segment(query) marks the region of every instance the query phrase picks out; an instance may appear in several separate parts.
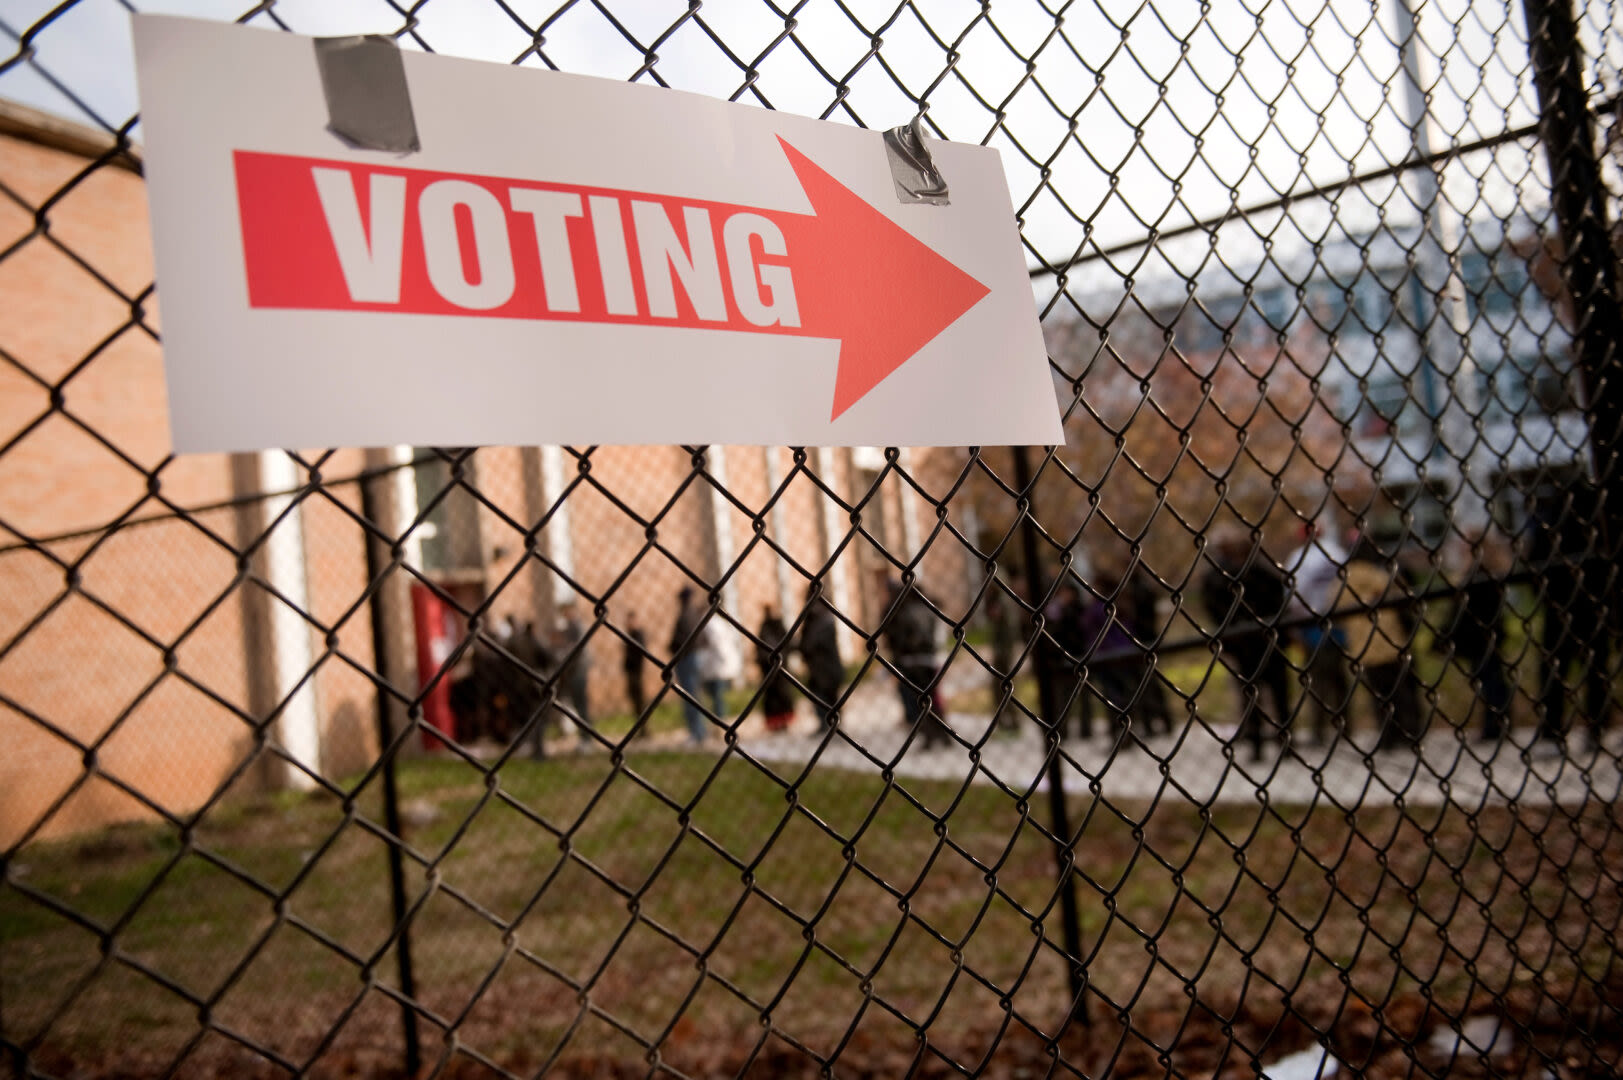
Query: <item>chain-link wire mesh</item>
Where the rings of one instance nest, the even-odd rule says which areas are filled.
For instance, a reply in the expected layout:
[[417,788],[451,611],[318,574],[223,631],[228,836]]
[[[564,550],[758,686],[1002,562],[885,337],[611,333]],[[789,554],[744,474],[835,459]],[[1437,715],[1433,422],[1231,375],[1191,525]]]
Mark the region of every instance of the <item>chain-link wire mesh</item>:
[[648,82],[844,122],[888,128],[921,113],[933,135],[998,147],[1014,192],[1068,440],[1049,451],[713,447],[320,450],[170,457],[126,21],[124,2],[0,3],[0,424],[0,1061],[17,1077],[275,1075],[1613,1076],[1622,1068],[1616,670],[1619,390],[1618,193],[1623,42],[1613,2],[1419,0],[881,2],[266,2],[226,15],[299,33],[391,33],[402,46]]

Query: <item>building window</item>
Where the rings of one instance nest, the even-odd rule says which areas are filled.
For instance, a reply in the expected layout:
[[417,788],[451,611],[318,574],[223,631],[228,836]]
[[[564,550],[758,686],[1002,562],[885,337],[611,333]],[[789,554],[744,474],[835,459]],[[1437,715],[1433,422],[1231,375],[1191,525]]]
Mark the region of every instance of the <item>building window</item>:
[[1276,332],[1286,329],[1291,320],[1294,303],[1293,291],[1284,287],[1275,287],[1262,290],[1256,294],[1256,305],[1269,329]]
[[1378,365],[1368,376],[1365,397],[1366,408],[1362,412],[1356,426],[1359,434],[1367,436],[1400,434],[1409,419],[1405,412],[1414,413],[1411,396],[1402,376],[1388,366]]
[[[430,573],[448,574],[483,569],[483,559],[476,502],[465,486],[452,484],[450,463],[440,457],[421,454],[414,466],[418,513],[426,515],[414,534],[421,539],[422,569]],[[464,465],[464,469],[473,469],[473,461],[470,457]]]
[[1204,308],[1191,303],[1178,319],[1174,331],[1176,344],[1180,351],[1189,356],[1219,352],[1224,346],[1224,334],[1233,329],[1241,311],[1243,303],[1240,297],[1227,296],[1214,299],[1203,299]]
[[1353,288],[1355,317],[1348,321],[1352,326],[1368,334],[1385,334],[1394,319],[1394,306],[1393,292],[1371,274],[1358,279]]
[[1320,279],[1310,284],[1308,308],[1316,322],[1326,334],[1344,335],[1351,329],[1348,315],[1350,290],[1347,286],[1332,279]]
[[1506,319],[1516,316],[1529,289],[1530,281],[1525,261],[1512,252],[1501,249],[1491,255],[1480,252],[1473,252],[1460,257],[1460,275],[1465,289],[1468,314],[1473,320],[1480,314],[1486,314],[1495,325],[1504,326]]

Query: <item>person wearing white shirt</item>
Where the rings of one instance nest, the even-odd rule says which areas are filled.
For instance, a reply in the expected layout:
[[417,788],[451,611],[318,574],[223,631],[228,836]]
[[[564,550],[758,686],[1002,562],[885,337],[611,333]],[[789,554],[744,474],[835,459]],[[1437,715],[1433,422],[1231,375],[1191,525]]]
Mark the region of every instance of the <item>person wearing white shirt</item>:
[[1338,733],[1344,729],[1346,709],[1351,690],[1342,634],[1326,616],[1336,607],[1342,594],[1344,569],[1348,556],[1345,548],[1334,538],[1333,529],[1324,529],[1316,521],[1303,524],[1303,545],[1285,561],[1285,568],[1292,590],[1291,617],[1321,616],[1317,623],[1304,626],[1298,634],[1308,653],[1303,673],[1303,702],[1311,703],[1315,741],[1327,743],[1332,725]]

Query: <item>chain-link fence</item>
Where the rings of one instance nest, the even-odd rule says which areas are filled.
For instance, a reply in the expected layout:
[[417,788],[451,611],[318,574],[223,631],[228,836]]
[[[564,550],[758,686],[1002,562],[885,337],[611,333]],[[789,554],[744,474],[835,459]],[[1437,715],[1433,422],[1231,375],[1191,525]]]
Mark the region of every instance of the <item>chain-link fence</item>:
[[1619,735],[1613,731],[1619,495],[1618,105],[1623,49],[1612,2],[1419,0],[875,2],[260,3],[231,17],[308,34],[386,32],[411,47],[656,83],[844,122],[887,127],[922,113],[934,135],[998,147],[1014,192],[1068,441],[1047,451],[724,447],[387,449],[170,457],[124,2],[2,0],[0,129],[0,1061],[20,1076],[396,1075],[1611,1076],[1621,1071]]

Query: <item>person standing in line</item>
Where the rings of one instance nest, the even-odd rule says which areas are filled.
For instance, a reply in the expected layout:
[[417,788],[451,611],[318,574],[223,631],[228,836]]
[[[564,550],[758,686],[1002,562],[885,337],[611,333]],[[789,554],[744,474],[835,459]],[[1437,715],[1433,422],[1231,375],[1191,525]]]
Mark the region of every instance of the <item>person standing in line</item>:
[[775,734],[787,731],[794,719],[794,702],[792,686],[782,667],[785,659],[783,646],[789,636],[783,621],[774,608],[768,606],[757,634],[756,659],[763,682],[761,701],[767,729]]
[[931,692],[937,673],[935,654],[935,615],[917,588],[892,581],[889,586],[892,605],[889,620],[884,631],[896,670],[906,726],[920,735],[925,749],[949,742],[950,737],[945,726],[933,710]]
[[1015,606],[1006,596],[1001,585],[995,582],[987,592],[984,611],[990,633],[992,707],[996,713],[994,723],[998,729],[1010,732],[1016,731],[1018,710],[1012,703],[1004,704],[1004,682],[1012,682],[1019,643],[1019,629],[1015,615]]
[[727,719],[726,692],[742,662],[737,659],[727,638],[728,628],[718,619],[711,619],[700,629],[698,651],[700,681],[712,714],[718,722],[725,723]]
[[1611,564],[1597,550],[1603,542],[1598,534],[1599,505],[1596,492],[1589,482],[1578,482],[1562,495],[1546,499],[1536,519],[1531,561],[1544,580],[1542,715],[1536,738],[1547,746],[1564,742],[1568,734],[1565,713],[1569,691],[1568,674],[1574,667],[1582,674],[1587,739],[1591,748],[1596,747],[1609,718],[1610,702],[1608,669],[1615,616]]
[[834,726],[836,706],[844,676],[843,661],[839,650],[837,620],[828,603],[819,594],[809,599],[799,639],[799,650],[807,668],[806,687],[819,714],[824,729]]
[[567,700],[575,715],[575,720],[583,729],[591,726],[589,700],[589,675],[591,660],[584,642],[585,632],[579,619],[575,603],[569,602],[561,606],[557,642],[557,652],[564,665],[560,678]]
[[1344,638],[1346,652],[1362,684],[1372,695],[1379,750],[1418,746],[1424,733],[1421,713],[1419,687],[1413,671],[1410,645],[1416,625],[1409,620],[1409,589],[1403,577],[1370,539],[1364,537],[1345,568],[1346,604],[1353,613],[1339,617],[1336,623]]
[[1330,615],[1342,593],[1342,575],[1348,552],[1335,538],[1332,529],[1321,528],[1319,522],[1307,522],[1302,527],[1303,544],[1286,562],[1292,597],[1289,613],[1294,618],[1314,618],[1298,635],[1308,653],[1303,678],[1303,701],[1312,703],[1314,735],[1319,743],[1328,744],[1333,729],[1337,734],[1345,729],[1345,711],[1351,688],[1343,637]]
[[1481,742],[1498,742],[1509,730],[1511,691],[1500,649],[1503,616],[1507,605],[1507,576],[1510,570],[1509,546],[1497,541],[1486,528],[1466,537],[1467,548],[1461,560],[1461,571],[1467,575],[1445,640],[1452,645],[1453,658],[1471,682],[1485,711],[1477,737]]
[[[644,674],[646,663],[646,636],[639,622],[636,611],[632,610],[627,613],[624,626],[625,639],[622,660],[622,668],[634,726],[639,722],[646,707],[646,697],[644,683]],[[640,736],[649,734],[647,727],[638,728]]]
[[[1224,662],[1239,684],[1241,715],[1238,736],[1249,743],[1252,761],[1260,760],[1265,736],[1277,738],[1290,713],[1288,662],[1273,628],[1286,606],[1285,582],[1261,548],[1252,546],[1246,534],[1232,530],[1219,536],[1211,554],[1212,565],[1201,581],[1201,599],[1222,646]],[[1272,711],[1263,707],[1262,691],[1269,691]]]
[[526,670],[518,672],[515,691],[512,697],[514,711],[513,722],[519,731],[527,730],[533,759],[540,760],[545,758],[544,737],[552,709],[547,703],[546,682],[553,676],[553,656],[543,643],[534,620],[528,620],[512,638],[511,650]]
[[521,673],[510,657],[515,651],[519,631],[516,618],[510,613],[493,624],[494,642],[482,635],[476,641],[484,653],[483,661],[487,669],[486,681],[489,688],[482,722],[475,737],[505,742],[521,722],[518,711],[523,694]]
[[483,634],[475,634],[469,650],[473,709],[470,722],[465,726],[459,724],[456,737],[460,742],[469,743],[501,729],[505,725],[510,703],[508,695],[508,664],[497,654],[495,646]]
[[478,721],[483,690],[479,677],[479,670],[474,663],[476,644],[474,648],[470,648],[453,668],[442,676],[449,681],[448,701],[452,715],[453,736],[472,731]]
[[1121,663],[1123,682],[1132,686],[1147,735],[1172,734],[1173,724],[1166,683],[1157,673],[1153,661],[1153,650],[1164,628],[1159,615],[1160,587],[1151,572],[1140,561],[1128,575],[1120,599],[1120,619],[1131,640],[1126,644],[1133,657]]
[[668,648],[674,664],[676,681],[682,692],[682,706],[691,744],[696,747],[705,744],[708,727],[699,701],[701,690],[701,623],[704,613],[691,587],[683,586],[678,593],[678,612],[673,625]]
[[1061,702],[1061,715],[1051,719],[1058,738],[1063,739],[1069,735],[1069,717],[1074,709],[1078,717],[1077,736],[1085,741],[1092,736],[1092,710],[1086,685],[1079,679],[1079,663],[1086,648],[1082,628],[1084,612],[1080,589],[1074,580],[1068,578],[1059,585],[1043,609],[1045,637],[1038,639],[1035,653],[1038,680],[1053,679],[1056,687],[1056,696]]
[[1083,603],[1077,623],[1077,647],[1088,671],[1087,685],[1083,687],[1083,722],[1084,738],[1091,734],[1093,701],[1096,697],[1103,705],[1117,739],[1124,737],[1132,730],[1130,712],[1139,684],[1132,675],[1130,653],[1134,643],[1121,622],[1115,599],[1122,591],[1120,579],[1108,571],[1100,574],[1098,581],[1099,597]]

